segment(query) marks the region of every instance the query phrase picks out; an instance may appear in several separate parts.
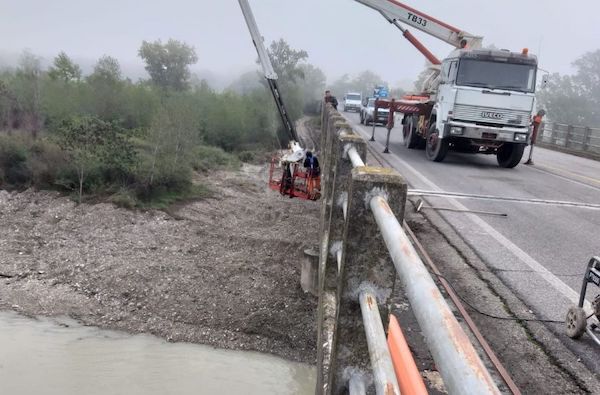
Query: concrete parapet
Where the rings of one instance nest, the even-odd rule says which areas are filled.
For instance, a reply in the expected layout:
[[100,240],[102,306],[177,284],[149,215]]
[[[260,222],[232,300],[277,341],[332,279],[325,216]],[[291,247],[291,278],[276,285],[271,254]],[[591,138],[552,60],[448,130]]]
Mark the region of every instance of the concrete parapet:
[[382,317],[387,317],[389,313],[389,299],[393,291],[396,275],[392,262],[368,203],[373,196],[382,195],[386,197],[394,214],[402,221],[406,201],[407,185],[403,178],[394,170],[364,166],[352,169],[348,186],[348,213],[344,228],[342,254],[337,287],[338,311],[338,321],[333,340],[334,344],[331,367],[334,378],[332,394],[342,393],[348,384],[342,380],[344,370],[351,368],[371,373],[368,347],[359,302],[359,294],[366,289],[376,296]]

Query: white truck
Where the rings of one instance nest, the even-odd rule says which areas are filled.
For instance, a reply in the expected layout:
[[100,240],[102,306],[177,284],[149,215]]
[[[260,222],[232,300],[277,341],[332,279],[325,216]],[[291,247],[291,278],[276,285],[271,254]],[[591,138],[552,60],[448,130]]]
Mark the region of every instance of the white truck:
[[379,108],[376,115],[378,116],[374,117],[376,97],[370,97],[366,98],[360,111],[360,123],[366,125],[379,123],[385,125],[388,120],[388,115],[390,110],[387,108]]
[[[433,161],[442,161],[450,149],[463,152],[495,154],[500,167],[511,168],[518,165],[531,138],[531,121],[534,114],[537,64],[537,59],[525,49],[521,52],[511,52],[507,50],[490,50],[481,48],[482,38],[465,32],[394,0],[354,0],[377,11],[402,31],[403,35],[431,62],[431,73],[425,81],[422,92],[406,100],[397,100],[395,104],[404,115],[402,123],[405,146],[409,148],[425,148],[427,158]],[[401,23],[407,24],[448,43],[457,48],[441,62],[417,40]]]
[[356,112],[360,112],[362,103],[362,94],[355,92],[349,92],[344,96],[343,103],[343,112],[349,112],[353,111]]

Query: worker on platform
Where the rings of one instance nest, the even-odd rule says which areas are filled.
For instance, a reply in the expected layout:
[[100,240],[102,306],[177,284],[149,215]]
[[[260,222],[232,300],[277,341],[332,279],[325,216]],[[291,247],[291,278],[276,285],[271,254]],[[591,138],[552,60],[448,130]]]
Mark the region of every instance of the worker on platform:
[[320,168],[319,163],[317,157],[313,155],[311,151],[307,151],[305,157],[303,165],[306,170],[308,176],[307,179],[307,190],[311,198],[312,199],[316,198],[320,190]]
[[324,97],[325,103],[331,103],[333,107],[337,110],[338,102],[336,97],[332,95],[331,94],[330,90],[326,90],[325,93],[325,99]]

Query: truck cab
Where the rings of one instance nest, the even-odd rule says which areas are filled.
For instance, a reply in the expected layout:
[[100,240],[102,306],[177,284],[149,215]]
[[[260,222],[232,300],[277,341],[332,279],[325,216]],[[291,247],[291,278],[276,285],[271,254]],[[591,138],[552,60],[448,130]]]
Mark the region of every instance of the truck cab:
[[360,112],[362,101],[362,94],[355,92],[349,92],[344,96],[343,103],[343,112]]
[[427,156],[432,160],[441,161],[449,147],[460,151],[498,154],[498,164],[503,167],[513,167],[518,164],[531,137],[531,119],[535,106],[535,97],[537,58],[525,51],[518,53],[503,50],[467,49],[459,49],[452,52],[442,63],[439,78],[439,83],[426,136],[426,143]]

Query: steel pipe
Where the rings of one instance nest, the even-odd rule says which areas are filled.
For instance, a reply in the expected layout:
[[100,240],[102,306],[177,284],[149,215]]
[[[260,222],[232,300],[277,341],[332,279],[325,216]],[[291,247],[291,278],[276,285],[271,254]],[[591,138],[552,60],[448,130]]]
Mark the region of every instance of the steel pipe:
[[354,146],[351,146],[348,150],[347,154],[353,166],[354,167],[358,167],[365,166],[365,164]]
[[402,283],[408,299],[447,389],[450,394],[500,394],[499,390],[449,307],[398,221],[385,198],[381,196],[376,196],[370,199],[369,204]]
[[362,291],[359,296],[361,310],[373,373],[376,392],[379,395],[390,395],[395,394],[400,395],[400,392],[394,369],[388,347],[387,348],[386,338],[377,303],[376,298],[373,294],[367,291]]
[[349,395],[365,395],[366,393],[366,387],[363,376],[359,374],[352,374],[350,378],[348,388],[349,386]]
[[348,195],[346,192],[345,195],[342,200],[342,212],[344,215],[344,222],[348,216]]

